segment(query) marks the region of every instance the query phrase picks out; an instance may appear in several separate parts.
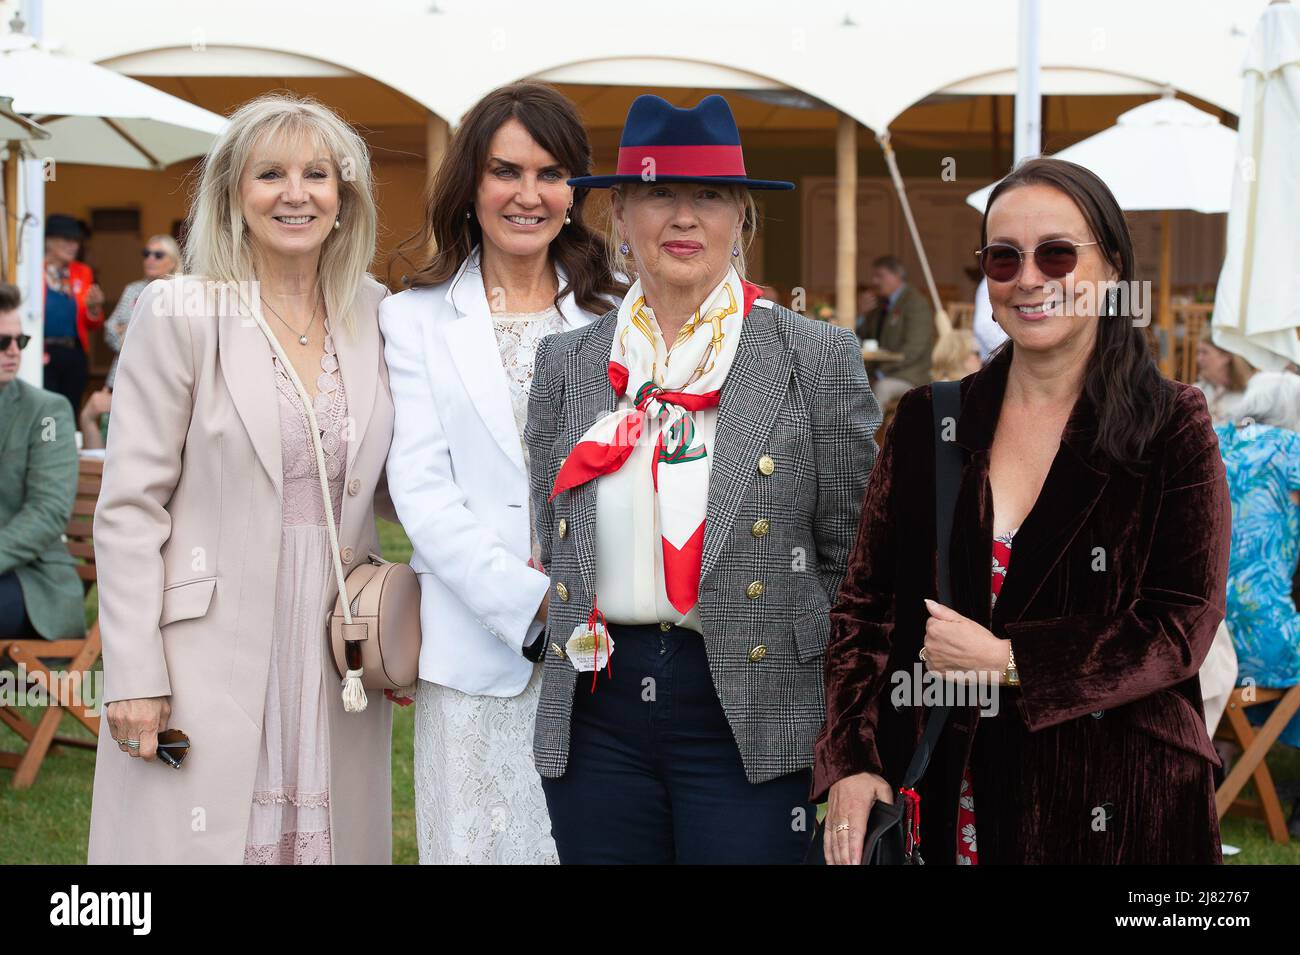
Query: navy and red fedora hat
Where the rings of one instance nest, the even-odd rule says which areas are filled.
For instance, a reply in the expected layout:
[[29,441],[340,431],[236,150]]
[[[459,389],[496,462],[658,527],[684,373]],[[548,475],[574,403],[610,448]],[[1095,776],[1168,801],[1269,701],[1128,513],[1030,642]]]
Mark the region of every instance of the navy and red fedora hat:
[[624,182],[685,181],[740,185],[751,189],[786,190],[794,188],[794,182],[751,179],[746,173],[738,129],[729,105],[721,95],[708,95],[691,109],[678,108],[656,95],[645,94],[637,97],[630,107],[621,138],[616,173],[612,175],[586,176],[568,179],[571,187],[603,188]]

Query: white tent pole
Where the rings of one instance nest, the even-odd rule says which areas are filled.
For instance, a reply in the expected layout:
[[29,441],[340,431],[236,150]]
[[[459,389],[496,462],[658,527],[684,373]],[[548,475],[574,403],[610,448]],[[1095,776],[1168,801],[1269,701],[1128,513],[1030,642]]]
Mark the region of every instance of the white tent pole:
[[[24,330],[33,337],[24,351],[18,377],[37,387],[43,387],[44,267],[44,224],[45,220],[44,195],[44,169],[42,161],[38,158],[22,158],[19,170],[20,185],[15,206],[20,216],[18,230],[18,283],[23,299],[21,311]],[[27,33],[39,43],[43,34],[43,0],[23,0],[21,9]]]
[[1041,94],[1040,71],[1040,0],[1019,0],[1017,75],[1017,89],[1015,101],[1014,165],[1025,159],[1041,153]]
[[886,131],[877,135],[913,242],[919,257],[924,277],[935,311],[934,320],[937,334],[941,336],[951,331],[952,327],[951,321],[942,305],[923,244],[906,193],[905,188],[890,141],[890,133]]

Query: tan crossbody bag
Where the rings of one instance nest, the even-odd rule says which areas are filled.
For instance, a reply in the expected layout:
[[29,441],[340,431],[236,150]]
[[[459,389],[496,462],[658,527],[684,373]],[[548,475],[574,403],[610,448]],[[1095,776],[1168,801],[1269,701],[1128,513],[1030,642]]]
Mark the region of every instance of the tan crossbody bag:
[[339,592],[336,603],[325,624],[334,667],[342,680],[343,705],[346,712],[364,712],[368,701],[366,690],[411,690],[417,682],[420,647],[420,592],[417,575],[409,565],[389,562],[372,553],[345,580],[320,434],[312,401],[282,347],[260,313],[254,309],[253,315],[279,358],[304,407],[307,416],[321,484],[328,535]]

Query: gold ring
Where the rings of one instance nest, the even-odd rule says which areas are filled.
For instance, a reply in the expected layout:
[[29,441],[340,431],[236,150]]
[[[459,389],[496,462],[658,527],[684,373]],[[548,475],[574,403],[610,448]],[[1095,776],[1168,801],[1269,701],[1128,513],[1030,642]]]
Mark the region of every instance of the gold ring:
[[840,823],[833,828],[833,832],[847,831],[851,831],[853,827],[847,823]]

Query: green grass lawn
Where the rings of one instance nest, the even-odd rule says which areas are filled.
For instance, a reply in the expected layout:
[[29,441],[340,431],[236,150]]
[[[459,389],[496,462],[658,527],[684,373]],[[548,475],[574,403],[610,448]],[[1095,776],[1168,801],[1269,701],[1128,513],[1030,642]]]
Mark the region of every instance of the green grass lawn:
[[[58,863],[75,865],[85,861],[93,777],[94,752],[72,748],[55,748],[47,758],[33,788],[20,792],[8,787],[13,772],[0,769],[0,864]],[[393,856],[395,864],[417,864],[412,764],[414,707],[395,708],[392,743]],[[1239,847],[1242,852],[1225,860],[1231,864],[1300,864],[1300,839],[1282,846],[1269,842],[1263,823],[1229,816],[1222,825],[1223,842]],[[1276,746],[1267,761],[1276,782],[1300,782],[1300,751]],[[383,555],[390,560],[409,560],[410,546],[400,528],[380,521]],[[89,739],[90,735],[72,717],[64,716],[61,734]],[[0,727],[0,749],[14,750],[19,738],[6,727]],[[94,619],[95,595],[92,590],[87,607],[88,619]],[[39,717],[39,711],[28,711],[28,719]]]

